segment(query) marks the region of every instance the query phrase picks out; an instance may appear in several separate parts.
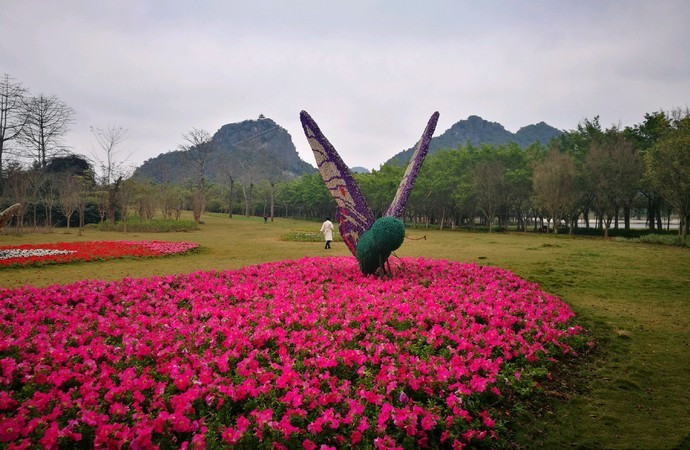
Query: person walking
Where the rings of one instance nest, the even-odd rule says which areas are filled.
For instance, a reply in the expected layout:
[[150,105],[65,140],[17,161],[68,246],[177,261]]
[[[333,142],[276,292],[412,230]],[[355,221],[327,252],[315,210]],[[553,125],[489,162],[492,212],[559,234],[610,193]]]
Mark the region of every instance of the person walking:
[[333,238],[332,236],[333,230],[333,225],[329,218],[327,218],[323,223],[321,228],[320,233],[324,234],[325,242],[325,249],[329,249],[331,248],[330,244]]

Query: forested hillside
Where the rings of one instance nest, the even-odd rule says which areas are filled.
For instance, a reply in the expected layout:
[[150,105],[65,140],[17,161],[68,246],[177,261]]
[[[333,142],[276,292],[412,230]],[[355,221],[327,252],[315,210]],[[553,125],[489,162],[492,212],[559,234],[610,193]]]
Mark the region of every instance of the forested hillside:
[[[210,182],[221,182],[229,175],[236,179],[245,178],[257,182],[263,179],[277,180],[290,178],[315,171],[314,167],[300,159],[289,133],[271,119],[262,117],[256,120],[247,120],[222,126],[212,137],[204,175]],[[197,178],[194,167],[189,161],[191,148],[162,154],[145,162],[136,171],[134,175],[136,179],[148,179],[159,183],[163,182],[180,183]]]
[[[546,145],[554,137],[559,135],[563,132],[543,122],[523,127],[516,133],[509,132],[499,123],[487,121],[476,115],[471,115],[465,120],[460,120],[439,136],[432,138],[429,148],[429,155],[443,149],[453,149],[470,144],[475,146],[483,144],[496,145],[501,145],[513,142],[524,148],[536,142]],[[414,145],[409,148],[397,154],[385,163],[403,167],[409,160],[414,150]]]

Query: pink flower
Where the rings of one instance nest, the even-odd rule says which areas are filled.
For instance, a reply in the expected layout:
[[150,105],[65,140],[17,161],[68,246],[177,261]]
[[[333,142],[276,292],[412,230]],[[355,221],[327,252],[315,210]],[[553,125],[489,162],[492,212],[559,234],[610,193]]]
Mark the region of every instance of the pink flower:
[[[575,356],[568,343],[583,330],[571,324],[572,312],[563,302],[502,269],[426,259],[403,259],[393,271],[404,275],[387,279],[361,276],[354,259],[335,257],[283,261],[224,272],[205,272],[109,282],[93,280],[62,286],[0,290],[0,351],[5,357],[0,360],[0,415],[4,415],[0,438],[11,445],[50,446],[56,435],[64,441],[82,439],[84,446],[115,446],[128,441],[133,448],[148,448],[156,438],[180,446],[204,447],[205,423],[222,415],[226,427],[217,431],[227,445],[241,445],[245,436],[265,442],[277,436],[310,448],[320,445],[353,446],[379,434],[372,444],[381,449],[401,446],[392,436],[409,435],[418,446],[461,445],[483,439],[500,439],[481,393],[488,391],[501,398],[508,363],[517,381],[527,361],[541,362]],[[102,255],[112,258],[128,249],[144,257],[163,250],[161,244],[101,244]],[[39,386],[29,399],[13,391],[14,380]],[[66,420],[64,414],[74,408],[76,420]],[[82,437],[75,431],[85,427],[92,430]],[[458,437],[458,427],[474,427]],[[440,434],[442,443],[432,442]]]
[[1,427],[0,425],[0,442],[11,442],[15,440],[19,437],[19,433],[22,426],[20,422],[17,418],[7,418],[3,417],[3,422]]

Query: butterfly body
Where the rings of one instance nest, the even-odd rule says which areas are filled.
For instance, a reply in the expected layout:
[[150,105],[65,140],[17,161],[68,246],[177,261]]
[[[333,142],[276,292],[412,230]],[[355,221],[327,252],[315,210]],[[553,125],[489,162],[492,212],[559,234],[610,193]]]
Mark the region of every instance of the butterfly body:
[[437,111],[430,118],[401,181],[395,196],[384,217],[375,219],[350,171],[335,149],[325,137],[309,114],[302,110],[300,117],[306,137],[314,154],[321,175],[326,185],[337,204],[337,215],[340,233],[346,245],[358,260],[360,268],[364,274],[374,274],[378,268],[385,274],[385,263],[392,252],[402,245],[405,234],[405,227],[400,218],[425,156],[439,116]]
[[360,269],[365,275],[374,274],[376,270],[382,268],[383,263],[387,260],[391,253],[399,248],[404,240],[405,234],[405,227],[403,222],[396,218],[388,216],[377,219],[369,230],[368,230],[359,238],[356,248],[356,257],[358,261]]

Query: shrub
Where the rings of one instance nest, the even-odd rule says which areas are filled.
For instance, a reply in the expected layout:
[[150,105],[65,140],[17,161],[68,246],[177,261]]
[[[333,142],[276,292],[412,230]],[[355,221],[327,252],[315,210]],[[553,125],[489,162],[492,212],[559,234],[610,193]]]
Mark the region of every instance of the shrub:
[[[145,220],[138,217],[134,217],[127,220],[126,227],[126,232],[180,232],[193,231],[199,228],[193,220],[180,220],[158,219]],[[116,222],[114,225],[107,222],[102,222],[97,225],[98,229],[102,231],[117,231],[121,232],[125,231],[125,222]]]
[[[284,241],[309,242],[322,242],[324,239],[323,235],[317,232],[294,231],[289,233],[283,234],[280,239]],[[333,242],[342,242],[342,238],[338,233],[334,231],[333,236]]]

